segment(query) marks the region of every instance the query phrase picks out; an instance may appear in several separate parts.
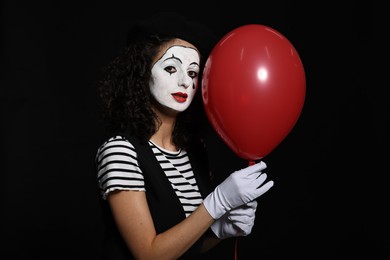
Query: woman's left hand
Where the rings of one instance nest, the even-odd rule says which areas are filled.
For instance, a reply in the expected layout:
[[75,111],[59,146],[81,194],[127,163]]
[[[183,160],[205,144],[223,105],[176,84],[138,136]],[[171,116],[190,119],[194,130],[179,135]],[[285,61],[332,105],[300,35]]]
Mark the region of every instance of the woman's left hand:
[[214,233],[218,238],[223,239],[231,237],[246,236],[250,234],[254,225],[255,218],[255,214],[257,207],[257,201],[255,200],[246,204],[231,210],[225,214],[219,219],[214,222],[211,226],[211,228]]

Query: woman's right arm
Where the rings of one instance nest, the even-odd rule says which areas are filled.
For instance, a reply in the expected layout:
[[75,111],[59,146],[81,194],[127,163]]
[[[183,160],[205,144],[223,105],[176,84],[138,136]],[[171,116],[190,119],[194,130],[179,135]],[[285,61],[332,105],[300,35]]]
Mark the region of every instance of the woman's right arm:
[[[153,222],[147,203],[145,192],[141,191],[113,191],[108,196],[108,201],[117,226],[126,244],[136,259],[177,259],[189,249],[210,227],[214,220],[202,204],[188,217],[178,224],[163,233],[157,234]],[[220,240],[216,239],[208,240],[207,249],[215,245]]]

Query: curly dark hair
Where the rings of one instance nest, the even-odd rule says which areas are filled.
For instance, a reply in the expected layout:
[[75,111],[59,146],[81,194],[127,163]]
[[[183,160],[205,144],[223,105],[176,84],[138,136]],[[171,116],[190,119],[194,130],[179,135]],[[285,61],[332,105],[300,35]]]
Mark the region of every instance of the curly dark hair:
[[[114,135],[122,133],[126,133],[137,137],[142,141],[148,141],[157,130],[156,122],[159,122],[157,116],[152,109],[152,103],[149,82],[151,75],[152,60],[156,55],[160,46],[175,38],[169,37],[162,38],[156,35],[151,35],[142,40],[129,43],[110,64],[103,68],[103,78],[99,81],[98,88],[98,92],[102,102],[102,116],[106,123],[109,134]],[[199,109],[200,105],[199,90],[193,101],[189,108],[178,115],[174,129],[173,136],[173,141],[175,145],[182,148],[186,148],[190,143],[195,134],[199,133],[197,129],[198,124],[196,118],[200,119],[203,111],[198,111],[194,114],[195,110]]]

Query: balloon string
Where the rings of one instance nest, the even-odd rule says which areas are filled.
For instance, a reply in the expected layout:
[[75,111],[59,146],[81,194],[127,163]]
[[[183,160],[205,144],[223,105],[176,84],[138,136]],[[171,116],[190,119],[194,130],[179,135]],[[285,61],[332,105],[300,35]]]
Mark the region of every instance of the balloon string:
[[[238,237],[235,238],[234,253],[234,259],[237,260],[238,258],[238,253],[237,255],[238,249]],[[255,161],[251,161],[253,160],[249,161],[248,160],[248,165],[250,166],[255,164]]]

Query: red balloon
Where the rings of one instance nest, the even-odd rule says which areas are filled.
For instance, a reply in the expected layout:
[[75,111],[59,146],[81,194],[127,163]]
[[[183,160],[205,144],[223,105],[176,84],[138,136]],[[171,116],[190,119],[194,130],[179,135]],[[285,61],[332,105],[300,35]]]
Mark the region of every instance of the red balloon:
[[252,161],[261,159],[272,151],[289,133],[296,123],[301,113],[305,99],[306,83],[304,68],[300,58],[294,46],[280,33],[274,29],[260,24],[250,24],[236,28],[224,36],[213,48],[206,62],[203,73],[202,86],[202,98],[208,119],[215,130],[224,141],[239,157]]

